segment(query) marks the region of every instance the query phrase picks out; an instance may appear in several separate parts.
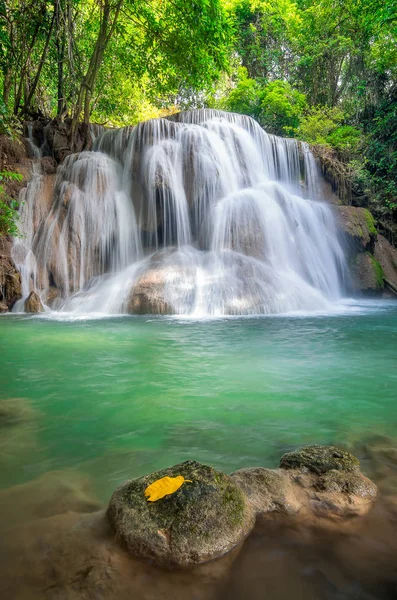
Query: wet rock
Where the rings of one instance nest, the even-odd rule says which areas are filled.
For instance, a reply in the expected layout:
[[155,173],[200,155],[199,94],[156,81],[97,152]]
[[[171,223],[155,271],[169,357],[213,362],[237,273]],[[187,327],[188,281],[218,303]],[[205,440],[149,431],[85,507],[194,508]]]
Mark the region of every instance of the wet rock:
[[44,312],[44,308],[40,299],[40,298],[36,292],[32,291],[29,295],[24,304],[24,309],[26,313],[39,313]]
[[302,518],[321,519],[323,525],[329,521],[339,517],[347,518],[366,514],[370,509],[378,493],[377,486],[360,472],[358,459],[347,451],[333,446],[308,446],[286,454],[281,458],[280,467],[287,472],[295,488],[295,492],[302,505],[301,513]]
[[182,313],[192,304],[194,295],[195,269],[195,263],[193,257],[190,263],[188,254],[178,253],[173,247],[155,253],[151,258],[143,274],[139,277],[132,288],[127,301],[127,312],[131,314],[166,314]]
[[3,303],[5,302],[0,302],[0,313],[4,313],[8,312],[8,308],[7,304]]
[[374,257],[378,262],[383,270],[385,276],[388,281],[397,288],[397,251],[388,241],[384,236],[378,234],[375,246]]
[[165,297],[165,290],[167,274],[167,268],[160,268],[150,270],[140,277],[132,289],[127,306],[127,312],[131,314],[172,314],[172,310]]
[[21,278],[20,274],[17,270],[13,261],[10,256],[0,254],[0,302],[7,306],[9,310],[12,308],[16,301],[20,299],[22,294]]
[[353,283],[355,288],[364,293],[374,295],[381,293],[384,287],[384,274],[382,268],[379,263],[371,253],[359,253],[351,262],[351,271],[353,279]]
[[51,157],[47,156],[46,156],[42,158],[40,162],[42,171],[46,174],[49,175],[53,175],[56,173],[57,167],[56,161]]
[[[116,490],[111,498],[107,513],[108,520],[117,539],[123,543],[131,555],[154,559],[158,564],[187,566],[204,562],[225,554],[242,541],[251,530],[254,524],[254,515],[242,490],[231,477],[195,461],[187,461],[180,464],[125,483]],[[181,475],[187,480],[176,492],[154,502],[148,502],[144,494],[146,487],[155,481],[166,476],[173,477]]]
[[373,216],[367,209],[350,206],[335,206],[335,209],[338,222],[348,247],[348,251],[352,253],[368,251],[373,251],[374,244],[376,239],[377,233]]
[[294,514],[298,512],[302,506],[301,502],[288,475],[282,470],[273,470],[261,467],[245,468],[232,473],[231,477],[244,491],[252,508],[257,515],[262,515],[271,512],[277,512],[289,514]]
[[360,473],[350,473],[347,475],[344,471],[332,470],[320,477],[316,485],[317,489],[326,492],[334,492],[352,494],[363,498],[367,498],[372,500],[376,498],[377,494],[377,486],[369,479]]
[[326,473],[331,470],[335,470],[349,472],[359,472],[359,462],[357,458],[348,452],[340,448],[333,446],[324,446],[314,445],[300,448],[300,449],[284,454],[280,462],[280,469],[303,469],[320,475]]

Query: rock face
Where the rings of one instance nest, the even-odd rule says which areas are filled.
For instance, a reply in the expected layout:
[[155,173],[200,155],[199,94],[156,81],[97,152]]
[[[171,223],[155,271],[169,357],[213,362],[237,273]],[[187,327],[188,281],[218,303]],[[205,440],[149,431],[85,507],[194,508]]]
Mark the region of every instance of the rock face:
[[[112,529],[117,537],[126,547],[132,555],[153,559],[160,564],[189,565],[198,564],[215,558],[229,551],[240,542],[251,530],[254,524],[254,515],[242,490],[231,477],[195,461],[187,461],[173,467],[127,482],[115,491],[108,507],[107,516]],[[162,477],[175,477],[181,474],[187,481],[176,492],[154,502],[149,502],[144,494],[146,487]]]
[[44,308],[41,302],[40,298],[36,292],[32,291],[29,295],[27,299],[25,300],[24,307],[26,313],[39,313],[44,312]]
[[359,289],[364,293],[373,295],[381,293],[384,288],[384,275],[382,267],[372,254],[366,252],[357,254],[351,261],[351,271],[355,287]]
[[380,265],[387,280],[397,289],[397,251],[388,241],[385,237],[379,234],[375,244],[374,256]]
[[381,295],[385,287],[385,277],[380,259],[384,263],[388,262],[388,258],[383,258],[382,244],[378,240],[383,237],[378,235],[373,216],[367,209],[350,206],[336,206],[335,208],[342,236],[351,273],[353,291],[359,291],[368,295]]
[[22,293],[21,284],[21,278],[20,274],[16,269],[15,265],[11,257],[6,254],[1,254],[1,246],[0,249],[0,302],[3,306],[2,312],[4,312],[4,308],[11,309],[17,300],[21,298]]
[[367,209],[350,206],[336,206],[335,208],[339,223],[348,245],[350,251],[360,252],[367,251],[373,251],[375,240],[376,240],[377,232],[372,214]]

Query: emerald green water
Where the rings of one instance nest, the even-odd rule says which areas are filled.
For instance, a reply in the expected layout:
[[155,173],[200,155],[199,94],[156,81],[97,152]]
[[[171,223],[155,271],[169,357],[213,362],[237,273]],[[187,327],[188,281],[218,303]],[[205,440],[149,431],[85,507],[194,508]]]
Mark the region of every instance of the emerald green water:
[[44,472],[69,467],[78,469],[93,476],[104,500],[117,484],[129,478],[193,457],[229,472],[243,466],[265,465],[274,467],[284,451],[306,443],[353,443],[375,434],[395,435],[397,422],[397,302],[384,302],[348,307],[341,315],[186,321],[176,319],[127,317],[92,320],[61,320],[13,315],[0,318],[0,399],[25,398],[36,411],[33,427],[22,428],[8,459],[0,462],[0,480],[3,487],[29,480]]

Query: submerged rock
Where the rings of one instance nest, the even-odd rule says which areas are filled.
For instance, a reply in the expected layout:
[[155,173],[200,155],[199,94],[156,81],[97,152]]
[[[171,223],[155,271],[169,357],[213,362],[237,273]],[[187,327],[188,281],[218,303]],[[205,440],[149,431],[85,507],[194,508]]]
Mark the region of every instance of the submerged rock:
[[40,299],[40,298],[36,292],[32,291],[29,295],[27,299],[25,300],[24,307],[26,313],[39,313],[44,312],[44,308]]
[[280,468],[285,469],[305,469],[320,475],[326,473],[331,470],[338,470],[348,472],[359,472],[359,462],[357,458],[348,452],[340,448],[333,446],[325,446],[313,445],[300,448],[300,449],[284,454],[280,462]]
[[[254,526],[254,515],[242,490],[231,477],[212,468],[194,461],[187,461],[180,464],[125,483],[114,492],[107,511],[107,517],[116,536],[126,547],[132,555],[153,559],[160,564],[189,565],[198,564],[215,558],[229,551],[245,538]],[[174,493],[154,502],[149,502],[144,494],[146,487],[162,477],[174,477],[183,475],[187,481]]]
[[69,512],[80,513],[89,513],[100,510],[101,506],[92,492],[89,478],[78,472],[67,470],[47,472],[35,480],[0,491],[0,528],[5,524],[8,528],[13,524],[20,524]]

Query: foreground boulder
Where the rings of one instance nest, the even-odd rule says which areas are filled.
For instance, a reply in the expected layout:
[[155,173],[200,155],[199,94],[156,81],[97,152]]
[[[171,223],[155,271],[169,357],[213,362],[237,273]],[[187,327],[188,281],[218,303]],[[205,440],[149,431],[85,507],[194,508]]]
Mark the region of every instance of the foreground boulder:
[[287,469],[303,469],[321,475],[332,470],[337,470],[347,472],[359,472],[359,462],[357,458],[348,452],[335,446],[324,446],[314,445],[303,447],[295,451],[287,453],[281,458],[280,464],[280,468]]
[[[125,483],[114,492],[107,511],[107,517],[114,533],[132,555],[153,559],[160,564],[170,564],[187,566],[204,562],[225,554],[245,538],[254,526],[254,515],[243,491],[230,477],[210,467],[194,461],[187,461],[180,464]],[[149,502],[145,495],[146,488],[154,482],[164,477],[176,477],[183,476],[186,480],[177,491],[154,502]]]
[[307,446],[296,451],[285,454],[280,461],[280,468],[286,472],[295,487],[295,492],[301,503],[301,511],[302,517],[329,519],[344,517],[362,516],[368,512],[377,496],[378,492],[377,486],[360,472],[358,459],[347,451],[333,446]]

